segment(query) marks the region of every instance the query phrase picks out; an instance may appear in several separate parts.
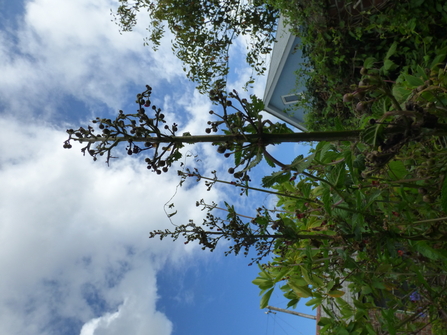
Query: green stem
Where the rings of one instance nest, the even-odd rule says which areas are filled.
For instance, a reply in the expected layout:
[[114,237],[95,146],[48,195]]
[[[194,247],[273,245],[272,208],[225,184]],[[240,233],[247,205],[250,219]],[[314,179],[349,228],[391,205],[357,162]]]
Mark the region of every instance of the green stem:
[[190,174],[182,172],[180,172],[184,175],[186,175],[196,177],[203,179],[230,185],[247,189],[255,191],[257,191],[274,195],[282,196],[292,198],[320,204],[320,202],[312,199],[296,196],[284,193],[271,191],[269,190],[258,188],[253,187],[245,185],[239,183],[231,182],[226,181],[212,178],[203,176],[196,173],[192,173]]

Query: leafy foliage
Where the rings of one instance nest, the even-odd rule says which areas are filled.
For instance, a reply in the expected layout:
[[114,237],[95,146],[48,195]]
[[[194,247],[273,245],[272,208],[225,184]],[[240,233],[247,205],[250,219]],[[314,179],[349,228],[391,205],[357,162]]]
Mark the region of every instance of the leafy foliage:
[[435,0],[426,0],[390,1],[384,0],[343,2],[339,1],[301,0],[268,0],[269,4],[280,10],[290,24],[295,34],[301,38],[301,46],[309,64],[298,71],[297,84],[301,87],[304,83],[308,89],[304,91],[300,105],[306,112],[306,128],[310,130],[347,129],[355,129],[361,126],[362,116],[373,113],[373,105],[366,105],[360,110],[355,110],[350,101],[341,102],[343,94],[352,90],[351,85],[357,87],[362,75],[358,70],[363,67],[367,69],[376,68],[386,80],[395,81],[399,75],[419,66],[425,70],[432,68],[431,62],[444,53],[443,48],[447,46],[446,36],[442,32],[447,28],[447,8]]
[[229,48],[239,36],[247,36],[249,40],[247,62],[258,75],[264,73],[266,69],[264,56],[270,53],[273,40],[278,11],[271,6],[260,1],[227,0],[223,1],[215,0],[162,0],[158,1],[142,0],[131,1],[125,0],[120,0],[120,5],[116,12],[117,22],[123,31],[131,31],[137,23],[137,14],[141,11],[147,11],[150,21],[148,29],[149,33],[146,44],[151,44],[156,50],[167,28],[174,35],[173,49],[178,58],[184,63],[188,78],[196,82],[200,91],[204,92],[215,86],[222,86],[229,71]]

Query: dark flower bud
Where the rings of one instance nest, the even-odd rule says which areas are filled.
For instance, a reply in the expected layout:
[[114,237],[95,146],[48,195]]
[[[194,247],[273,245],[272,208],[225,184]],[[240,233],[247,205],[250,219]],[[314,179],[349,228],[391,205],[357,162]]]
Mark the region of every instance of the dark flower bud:
[[343,102],[350,102],[354,99],[354,95],[352,93],[348,93],[344,95],[343,98]]
[[355,108],[356,111],[361,112],[366,110],[367,104],[364,102],[358,102]]

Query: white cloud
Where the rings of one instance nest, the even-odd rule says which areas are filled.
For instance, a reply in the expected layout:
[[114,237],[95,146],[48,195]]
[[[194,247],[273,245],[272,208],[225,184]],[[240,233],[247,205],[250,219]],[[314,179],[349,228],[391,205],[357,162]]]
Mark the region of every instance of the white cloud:
[[[73,334],[73,329],[82,329],[81,335],[118,334],[170,334],[173,326],[166,316],[156,310],[157,292],[156,273],[168,262],[179,264],[192,255],[195,246],[148,239],[148,231],[169,226],[163,207],[175,192],[178,178],[172,174],[159,176],[152,174],[134,157],[122,157],[109,168],[102,162],[93,163],[89,157],[82,158],[78,148],[64,150],[61,145],[67,136],[57,127],[51,126],[52,116],[68,113],[78,113],[75,118],[83,118],[104,108],[116,110],[123,107],[134,94],[134,86],[150,84],[165,110],[168,118],[187,112],[188,118],[183,118],[181,128],[194,134],[202,133],[210,116],[207,111],[212,108],[209,101],[192,90],[190,85],[183,87],[186,82],[180,63],[172,54],[168,35],[164,40],[158,52],[154,54],[143,44],[144,22],[132,33],[120,35],[108,12],[117,3],[109,0],[28,0],[25,10],[18,19],[18,30],[0,31],[0,72],[0,104],[3,113],[0,117],[0,237],[0,266],[3,274],[0,278],[0,323],[5,334],[38,334],[60,333],[65,326],[67,334]],[[197,187],[191,180],[186,190],[180,189],[173,200],[179,213],[174,219],[177,224],[184,218],[200,218],[194,203],[205,195],[207,199],[217,200],[222,195],[215,189],[205,193],[203,185]],[[206,172],[222,166],[222,158],[216,158],[215,147],[203,145],[202,162],[191,163]],[[88,106],[90,110],[74,111],[67,103],[67,97],[72,97]],[[157,85],[173,84],[172,92],[164,95],[158,91]],[[241,69],[240,83],[246,76],[246,71]],[[183,297],[193,301],[193,295]]]
[[0,98],[5,104],[6,111],[15,113],[32,112],[38,106],[41,115],[51,115],[57,112],[62,99],[68,95],[90,104],[103,103],[115,109],[120,107],[121,103],[129,94],[128,84],[145,84],[158,85],[163,79],[171,83],[173,79],[184,80],[184,75],[179,62],[170,49],[169,35],[164,39],[159,51],[154,55],[149,48],[143,46],[144,28],[144,15],[140,16],[143,23],[136,28],[134,32],[120,35],[118,26],[111,22],[110,9],[118,7],[114,1],[105,0],[93,2],[89,0],[68,1],[48,0],[35,0],[27,4],[26,11],[22,14],[18,30],[8,33],[4,31],[0,32],[0,56],[4,61],[0,66],[0,70],[3,74],[0,80]]
[[[88,157],[82,157],[78,149],[62,150],[64,133],[47,127],[23,125],[12,119],[0,118],[0,129],[6,130],[0,134],[0,183],[2,187],[0,195],[1,235],[0,266],[7,275],[0,277],[0,322],[5,333],[44,334],[56,319],[72,319],[84,322],[101,318],[94,334],[117,334],[121,333],[144,334],[169,334],[172,326],[165,316],[154,309],[157,297],[155,275],[168,259],[176,261],[188,256],[183,244],[148,239],[148,232],[169,225],[162,208],[174,192],[178,179],[167,175],[158,176],[149,172],[137,159],[125,157],[114,161],[110,169],[102,162],[93,163]],[[198,217],[194,204],[202,195],[203,187],[193,187],[184,192],[181,188],[174,199],[180,217]],[[115,319],[109,317],[120,307]],[[218,197],[213,190],[209,196]]]

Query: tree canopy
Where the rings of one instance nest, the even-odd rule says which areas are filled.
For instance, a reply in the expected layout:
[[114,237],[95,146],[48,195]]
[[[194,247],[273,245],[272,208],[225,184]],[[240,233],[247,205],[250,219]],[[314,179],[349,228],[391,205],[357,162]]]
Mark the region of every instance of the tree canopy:
[[271,6],[261,1],[227,0],[161,0],[157,1],[143,0],[130,1],[126,0],[120,0],[120,5],[116,12],[116,20],[122,31],[131,31],[137,23],[137,14],[141,11],[147,11],[150,21],[148,29],[149,35],[146,40],[146,44],[151,44],[154,49],[158,48],[167,28],[174,36],[172,46],[176,55],[184,64],[184,70],[189,78],[198,84],[199,90],[203,92],[216,84],[222,85],[229,71],[229,51],[231,46],[240,35],[248,38],[247,53],[246,60],[256,74],[262,74],[266,70],[265,63],[265,55],[270,53],[279,12]]

